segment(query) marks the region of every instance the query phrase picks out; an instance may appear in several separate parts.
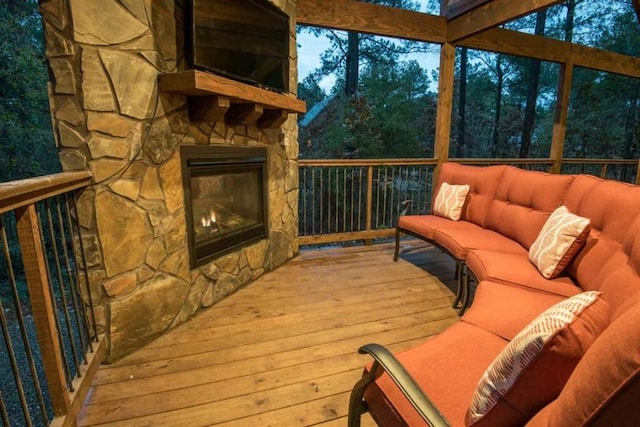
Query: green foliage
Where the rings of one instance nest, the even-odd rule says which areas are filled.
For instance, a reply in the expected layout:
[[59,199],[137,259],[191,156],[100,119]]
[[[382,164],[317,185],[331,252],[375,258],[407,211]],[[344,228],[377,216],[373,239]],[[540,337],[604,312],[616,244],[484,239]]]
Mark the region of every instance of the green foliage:
[[60,166],[55,152],[47,92],[48,75],[44,53],[42,25],[37,2],[32,0],[0,0],[0,45],[0,182],[40,175],[60,171]]
[[[311,126],[301,128],[301,156],[306,157],[429,157],[433,152],[436,95],[428,92],[429,75],[417,65],[406,62],[405,53],[429,50],[427,45],[360,34],[358,51],[350,51],[359,57],[358,89],[355,96],[344,96],[347,77],[347,58],[350,54],[347,33],[321,29],[307,30],[328,35],[331,47],[321,54],[321,66],[301,84],[301,96],[309,100],[310,108],[326,96],[317,84],[323,76],[331,75],[336,83],[331,90],[332,97]],[[536,73],[539,81],[534,94],[530,84],[535,68],[531,59],[469,50],[466,76],[461,73],[460,63],[457,64],[455,93],[459,95],[460,79],[467,79],[465,109],[458,108],[459,96],[454,96],[451,155],[459,152],[468,157],[520,157],[525,125],[525,112],[533,99],[535,110],[530,145],[525,154],[529,157],[548,157],[551,142],[560,65],[543,62]],[[565,147],[565,157],[637,158],[640,141],[640,80],[575,68]],[[640,27],[629,0],[568,0],[547,10],[544,31],[545,36],[580,43],[637,57],[640,53]],[[533,33],[536,27],[536,13],[507,24],[510,29]],[[411,2],[374,1],[383,4],[411,8]],[[438,0],[427,2],[430,13],[437,12]]]

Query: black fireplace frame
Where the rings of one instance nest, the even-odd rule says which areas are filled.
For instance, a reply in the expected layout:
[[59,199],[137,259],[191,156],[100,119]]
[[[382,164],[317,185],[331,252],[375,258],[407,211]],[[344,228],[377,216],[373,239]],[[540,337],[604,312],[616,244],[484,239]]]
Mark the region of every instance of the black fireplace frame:
[[[268,196],[269,192],[267,166],[267,149],[263,147],[197,146],[185,145],[180,147],[183,185],[184,190],[187,237],[191,269],[204,265],[217,258],[268,237],[269,233],[269,209]],[[227,172],[247,172],[256,170],[261,181],[262,195],[262,223],[229,234],[222,238],[196,244],[195,238],[191,192],[191,178]]]

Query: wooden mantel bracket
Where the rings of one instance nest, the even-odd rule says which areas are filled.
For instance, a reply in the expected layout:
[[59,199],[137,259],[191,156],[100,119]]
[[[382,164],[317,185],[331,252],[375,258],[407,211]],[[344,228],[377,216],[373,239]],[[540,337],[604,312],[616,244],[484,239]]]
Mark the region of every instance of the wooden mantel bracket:
[[194,122],[215,122],[224,121],[230,124],[256,125],[262,128],[276,128],[282,125],[291,113],[303,114],[307,111],[305,102],[290,95],[278,93],[229,79],[207,72],[196,70],[189,70],[177,73],[163,74],[158,77],[159,87],[162,92],[180,94],[188,97],[190,117]]
[[226,122],[231,125],[238,125],[253,126],[257,125],[259,119],[263,114],[264,110],[263,105],[252,103],[250,104],[236,104],[232,106],[227,114]]
[[224,122],[225,116],[231,105],[229,96],[213,96],[195,97],[188,100],[190,118],[195,122]]

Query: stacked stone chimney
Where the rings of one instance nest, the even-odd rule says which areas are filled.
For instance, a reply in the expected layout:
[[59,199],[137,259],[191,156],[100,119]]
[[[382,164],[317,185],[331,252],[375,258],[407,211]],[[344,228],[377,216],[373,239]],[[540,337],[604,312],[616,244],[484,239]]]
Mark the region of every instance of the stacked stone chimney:
[[[290,259],[298,252],[298,150],[296,116],[292,114],[280,129],[262,130],[252,126],[230,126],[222,122],[191,123],[185,97],[158,91],[157,75],[184,70],[181,0],[41,0],[50,73],[50,102],[60,159],[64,171],[91,170],[94,183],[78,196],[79,218],[88,266],[91,297],[85,295],[86,302],[94,307],[99,329],[107,335],[110,361],[123,356],[194,315],[200,308],[209,306]],[[179,150],[181,144],[252,146],[268,146],[269,198],[269,235],[267,239],[217,259],[202,267],[190,271]],[[291,88],[296,88],[295,49],[295,5],[293,0],[272,0],[291,16]]]

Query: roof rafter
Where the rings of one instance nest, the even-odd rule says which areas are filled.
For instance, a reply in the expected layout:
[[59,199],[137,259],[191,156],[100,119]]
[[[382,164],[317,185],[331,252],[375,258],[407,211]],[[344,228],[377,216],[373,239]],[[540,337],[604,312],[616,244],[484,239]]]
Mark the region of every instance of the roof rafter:
[[[297,22],[302,24],[402,38],[434,43],[445,43],[446,21],[444,17],[372,4],[354,0],[297,0]],[[562,41],[500,28],[493,28],[462,40],[459,45],[482,50],[490,51],[560,63],[571,63],[576,66],[614,73],[631,77],[640,78],[640,58],[638,58]]]
[[463,39],[489,29],[561,2],[563,0],[494,0],[483,4],[478,7],[460,15],[448,21],[448,42],[453,43],[457,42]]
[[632,0],[632,5],[635,11],[636,15],[638,19],[639,25],[640,23],[640,0]]

